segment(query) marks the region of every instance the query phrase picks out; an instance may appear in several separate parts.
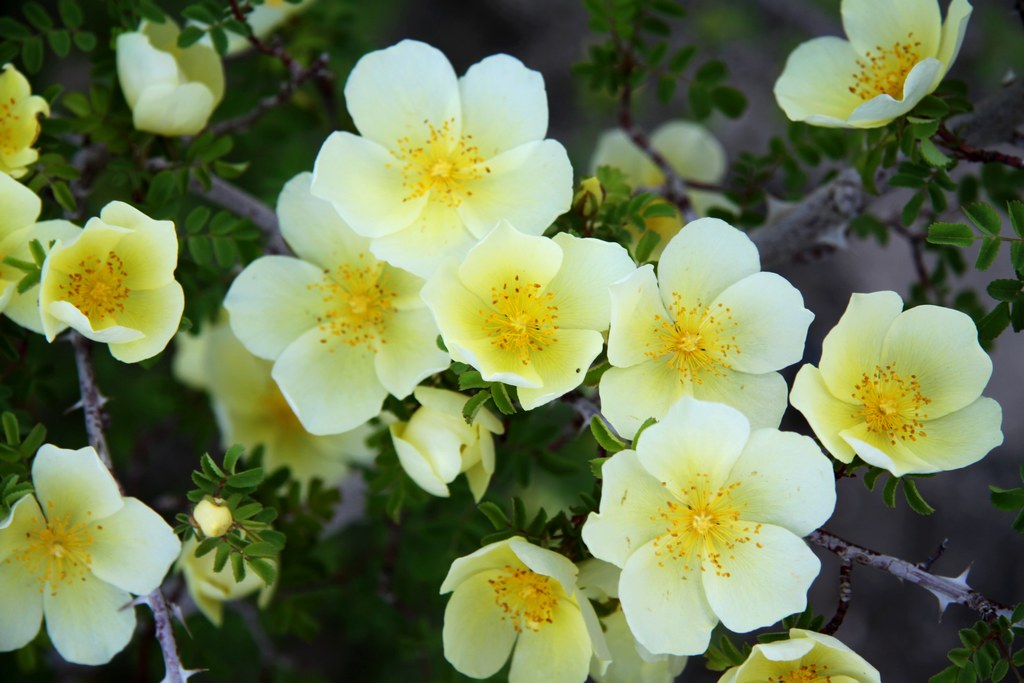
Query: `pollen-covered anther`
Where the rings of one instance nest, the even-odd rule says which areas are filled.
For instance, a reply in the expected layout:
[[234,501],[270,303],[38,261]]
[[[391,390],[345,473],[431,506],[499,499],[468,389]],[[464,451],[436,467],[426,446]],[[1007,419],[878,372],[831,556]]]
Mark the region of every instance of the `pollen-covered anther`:
[[68,300],[94,325],[108,318],[124,312],[125,302],[132,291],[124,284],[128,274],[120,257],[111,250],[102,261],[98,256],[84,259],[78,263],[77,270],[68,274],[67,281],[59,286]]
[[506,564],[501,575],[488,581],[494,591],[496,604],[505,612],[504,618],[510,619],[517,633],[527,629],[535,632],[552,623],[552,618],[559,599],[560,588],[554,579],[525,568],[515,568]]
[[769,676],[767,679],[768,683],[827,683],[832,679],[827,672],[828,665],[804,664],[797,668],[778,676]]
[[517,274],[512,280],[491,288],[490,299],[491,311],[487,313],[483,325],[484,331],[490,336],[492,344],[500,350],[517,355],[524,366],[529,364],[531,352],[541,352],[557,341],[558,319],[558,307],[550,302],[555,298],[552,292],[545,292],[540,283],[524,283]]
[[669,311],[670,319],[655,315],[653,334],[654,340],[648,343],[649,349],[644,355],[654,360],[664,359],[670,367],[679,372],[682,378],[697,384],[702,384],[705,375],[724,376],[726,370],[732,367],[730,361],[731,356],[741,352],[734,336],[728,330],[735,325],[730,308],[720,303],[710,306],[697,305],[689,307],[683,305],[680,294],[673,292],[674,302]]
[[[330,307],[319,319],[319,329],[326,334],[321,339],[321,343],[328,344],[333,337],[350,346],[365,345],[375,352],[379,344],[386,343],[383,334],[385,326],[396,310],[393,304],[396,294],[383,284],[385,264],[378,262],[365,265],[343,264],[333,271],[325,270],[323,281],[309,287],[320,292],[322,301]],[[364,254],[359,254],[360,263],[366,258]]]
[[912,31],[903,42],[896,41],[889,49],[878,46],[864,54],[864,57],[856,62],[860,69],[858,73],[852,74],[853,84],[849,87],[849,91],[865,101],[885,93],[896,99],[902,99],[904,84],[909,73],[917,63],[921,61],[920,54],[921,41],[914,40]]
[[[91,572],[92,557],[88,551],[95,541],[94,532],[95,528],[83,522],[71,522],[69,514],[52,518],[40,529],[25,534],[26,543],[13,556],[13,560],[22,564],[26,570],[38,579],[40,593],[48,589],[54,597],[61,586],[74,581],[85,581],[87,574]],[[11,562],[9,557],[4,563]]]
[[929,415],[923,410],[932,401],[921,393],[921,386],[916,375],[902,375],[895,370],[895,362],[883,367],[877,365],[872,373],[863,373],[860,383],[855,386],[851,397],[863,407],[852,416],[862,418],[871,432],[885,435],[894,446],[897,441],[916,441],[927,436],[923,422]]
[[451,208],[459,207],[465,197],[472,196],[473,192],[467,185],[491,172],[489,167],[482,165],[484,161],[477,146],[472,143],[472,135],[456,135],[454,119],[448,119],[438,127],[424,119],[428,134],[423,144],[414,144],[408,136],[399,139],[393,154],[402,165],[403,187],[408,191],[402,201],[406,202],[429,194]]

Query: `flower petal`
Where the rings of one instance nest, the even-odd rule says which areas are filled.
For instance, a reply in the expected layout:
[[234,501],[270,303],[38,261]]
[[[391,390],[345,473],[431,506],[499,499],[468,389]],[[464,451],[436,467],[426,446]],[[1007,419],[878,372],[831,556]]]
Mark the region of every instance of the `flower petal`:
[[487,173],[465,185],[469,194],[458,207],[458,213],[469,230],[478,238],[484,237],[501,219],[507,221],[526,234],[541,235],[557,217],[569,208],[572,198],[572,168],[565,148],[556,140],[546,139],[520,145],[486,161]]
[[315,160],[311,188],[312,195],[330,202],[355,232],[368,237],[378,237],[394,233],[412,224],[422,212],[427,202],[427,196],[410,198],[400,164],[394,155],[387,149],[374,142],[347,132],[335,132],[326,139]]
[[769,524],[754,525],[745,521],[737,524],[748,527],[747,533],[753,534],[748,542],[732,544],[719,558],[723,571],[705,571],[701,575],[709,604],[725,626],[732,631],[742,633],[771,624],[788,615],[805,610],[807,600],[807,591],[820,569],[820,561],[800,538],[788,530]]
[[0,198],[3,202],[4,210],[0,216],[0,238],[5,237],[12,232],[28,227],[34,223],[38,217],[41,210],[41,199],[29,188],[5,173],[0,173]]
[[555,340],[544,349],[531,351],[530,362],[541,382],[539,387],[523,387],[519,389],[518,395],[524,409],[531,410],[569,392],[581,384],[594,359],[600,354],[604,344],[602,334],[593,330],[559,329]]
[[723,369],[720,374],[707,374],[700,383],[692,385],[693,397],[700,400],[726,404],[740,411],[750,422],[752,428],[778,427],[786,408],[787,385],[784,378],[777,372],[761,374],[750,374]]
[[475,574],[491,570],[502,569],[507,565],[520,568],[522,564],[510,547],[511,538],[489,544],[475,551],[469,555],[456,559],[452,564],[447,575],[440,588],[441,595],[451,592]]
[[732,492],[732,498],[740,509],[741,519],[767,523],[784,528],[799,536],[804,536],[820,526],[831,516],[836,503],[835,480],[831,463],[811,438],[791,432],[781,432],[774,429],[760,429],[753,431],[742,453],[729,474],[729,481],[740,483]]
[[532,544],[519,537],[509,539],[509,548],[524,565],[533,572],[556,579],[561,585],[567,596],[574,592],[578,570],[574,563],[561,554]]
[[869,464],[889,470],[898,476],[908,472],[933,472],[933,468],[919,458],[900,440],[892,440],[889,435],[870,430],[867,424],[861,423],[841,432],[839,436],[852,447],[860,458]]
[[552,614],[552,623],[544,625],[538,632],[527,629],[521,633],[514,650],[508,679],[510,683],[529,683],[540,680],[555,683],[581,682],[587,679],[592,650],[590,637],[578,606],[563,598],[557,604]]
[[345,86],[344,93],[348,110],[361,135],[388,148],[397,148],[399,139],[408,136],[414,144],[424,140],[429,133],[425,121],[437,126],[454,119],[456,135],[461,128],[459,90],[456,74],[444,54],[432,46],[413,40],[404,40],[391,47],[366,54],[355,64]]
[[114,342],[110,344],[110,354],[124,363],[132,363],[149,358],[163,351],[178,329],[184,308],[184,295],[181,285],[173,280],[167,286],[156,289],[132,292],[125,310],[120,316],[121,324],[129,328],[141,330],[145,336],[141,339],[122,342]]
[[591,513],[583,527],[582,536],[585,544],[594,556],[620,567],[624,566],[631,554],[664,532],[665,524],[656,517],[656,511],[671,499],[671,495],[659,481],[642,467],[635,451],[625,450],[614,455],[602,465],[603,483],[599,513]]
[[810,425],[815,434],[832,456],[843,463],[851,463],[855,454],[854,450],[839,434],[864,421],[858,414],[860,407],[840,400],[830,393],[819,370],[811,365],[804,365],[796,375],[790,396],[790,401],[794,408],[801,412]]
[[528,142],[542,139],[546,134],[548,122],[548,106],[543,77],[540,73],[524,66],[517,58],[497,53],[473,65],[459,81],[463,118],[462,133],[472,136],[472,144],[476,146],[484,159],[489,159],[503,152]]
[[662,361],[650,361],[626,368],[611,367],[600,378],[599,391],[602,414],[622,437],[631,440],[644,421],[649,418],[662,419],[671,405],[683,397],[692,395],[693,387],[689,382],[680,381],[680,374]]
[[407,397],[420,381],[433,374],[447,369],[450,363],[449,354],[439,349],[436,344],[438,330],[431,312],[426,308],[393,313],[384,323],[381,332],[381,342],[374,359],[374,366],[379,381],[389,393],[399,398]]
[[323,333],[315,327],[302,335],[285,349],[274,364],[271,374],[305,429],[311,433],[319,435],[340,433],[353,429],[379,413],[387,392],[376,375],[373,352],[364,346],[351,346],[341,341],[323,343]]
[[172,55],[166,52],[162,52],[153,47],[148,37],[139,31],[120,34],[116,41],[117,72],[122,91],[130,107],[134,108],[144,90],[148,88],[161,85],[174,87],[179,81],[178,67]]
[[689,397],[684,397],[671,406],[663,420],[645,430],[637,447],[638,457],[642,466],[678,497],[683,497],[680,493],[690,490],[690,484],[698,477],[706,477],[707,486],[713,489],[723,485],[731,469],[743,450],[750,434],[750,423],[739,411],[726,405],[695,400]]
[[[0,614],[3,614],[3,626],[0,630],[0,653],[19,649],[33,640],[39,632],[43,616],[43,600],[42,589],[39,582],[34,575],[22,570],[20,563],[0,562]],[[25,498],[32,499],[31,494]]]
[[973,321],[964,313],[940,306],[922,305],[904,312],[894,320],[886,335],[881,351],[880,366],[885,367],[891,362],[902,377],[913,376],[920,385],[920,393],[931,402],[924,408],[928,419],[935,419],[966,406],[975,401],[985,388],[992,373],[992,361],[977,341],[977,329]]
[[622,129],[614,129],[602,133],[596,144],[589,172],[595,175],[599,166],[611,166],[621,170],[627,183],[634,187],[655,187],[663,183],[664,176],[647,155],[642,152]]
[[941,32],[941,16],[938,4],[935,0],[901,0],[895,3],[888,0],[845,0],[840,4],[844,30],[857,52],[862,55],[890,49],[896,44],[919,43],[918,52],[922,57],[931,57],[937,54]]
[[701,580],[700,563],[690,558],[680,558],[673,553],[660,553],[653,540],[630,555],[622,571],[619,586],[620,601],[628,623],[638,642],[651,653],[660,654],[692,655],[704,653],[709,643],[712,630],[718,621],[708,602]]
[[924,97],[933,91],[941,78],[944,68],[941,62],[933,58],[927,58],[915,65],[907,75],[902,92],[902,99],[897,100],[886,94],[878,95],[859,106],[851,113],[848,119],[849,123],[857,127],[875,127],[883,125],[913,109]]
[[967,28],[967,24],[973,10],[968,0],[952,0],[947,10],[946,18],[942,25],[940,44],[936,57],[944,66],[942,76],[957,58]]
[[757,374],[775,371],[797,362],[802,358],[808,328],[814,316],[804,305],[802,294],[786,280],[777,274],[761,272],[746,277],[731,285],[718,296],[713,304],[723,304],[731,315],[731,326],[724,326],[723,334],[732,334],[740,352],[729,357],[732,367],[738,371]]
[[177,537],[165,521],[154,511],[135,498],[127,497],[121,510],[93,525],[91,530],[94,540],[90,550],[92,557],[92,570],[96,577],[114,586],[138,595],[145,595],[159,586],[170,567],[179,556],[181,545]]
[[213,94],[205,84],[196,81],[174,86],[170,85],[151,85],[143,89],[133,109],[133,125],[138,130],[165,136],[195,135],[203,130],[216,104],[216,100]]
[[854,293],[845,312],[836,325],[824,338],[819,366],[822,378],[833,396],[848,399],[864,373],[873,371],[880,361],[883,341],[888,330],[903,308],[903,302],[895,292],[883,291],[867,294]]
[[861,98],[849,90],[855,75],[860,72],[857,52],[848,41],[835,37],[819,37],[801,44],[789,55],[782,73],[774,85],[774,94],[779,105],[790,120],[807,122],[834,127],[849,127],[845,120],[862,102]]
[[710,304],[729,286],[743,278],[761,270],[757,249],[748,236],[721,220],[713,218],[702,218],[687,224],[668,244],[659,262],[658,277],[662,298],[666,306],[672,306],[674,293],[680,295],[682,304],[687,307]]
[[490,298],[495,288],[514,287],[519,283],[529,286],[547,287],[563,265],[564,253],[559,244],[548,238],[525,234],[506,221],[502,222],[473,248],[458,268],[458,277],[467,289],[481,298]]
[[369,240],[357,234],[345,223],[332,204],[311,193],[312,173],[299,173],[285,184],[277,200],[276,211],[279,217],[281,234],[296,255],[308,262],[325,269],[333,269],[337,264],[351,262],[361,253],[369,253]]
[[[446,497],[450,495],[447,483],[452,479],[446,480],[441,477],[431,462],[426,453],[405,438],[406,424],[402,423],[390,424],[390,432],[395,450],[402,468],[414,482],[424,490],[432,495],[440,497]],[[451,449],[439,448],[440,453],[447,453]],[[458,447],[457,440],[452,439],[455,443],[456,450]]]
[[136,622],[134,607],[128,606],[133,597],[128,593],[86,573],[80,581],[66,582],[56,591],[44,591],[43,598],[47,632],[56,650],[66,661],[78,664],[98,665],[107,663],[130,642]]
[[32,466],[32,476],[37,498],[47,517],[66,516],[69,524],[84,523],[89,524],[108,517],[122,509],[124,504],[117,484],[91,446],[76,450],[62,449],[46,443],[38,451]]
[[719,183],[724,176],[727,164],[725,150],[719,141],[702,125],[686,121],[671,121],[659,127],[651,136],[650,142],[652,147],[663,155],[683,180],[693,180],[708,183]]
[[555,294],[552,302],[558,309],[559,326],[601,331],[608,329],[611,303],[610,285],[634,272],[635,266],[628,253],[621,245],[590,238],[579,238],[561,232],[552,239],[563,251],[563,260],[557,274],[550,282],[548,290]]
[[322,282],[324,273],[313,265],[297,259],[281,256],[265,256],[257,259],[247,266],[232,284],[225,298],[224,306],[229,312],[232,331],[252,354],[273,361],[298,337],[316,327],[318,318],[326,314],[327,306],[313,289]]
[[496,673],[508,658],[517,635],[512,622],[497,602],[495,592],[489,581],[497,575],[497,570],[485,570],[467,578],[457,586],[445,609],[442,637],[445,658],[460,672],[474,678],[487,678]]
[[659,326],[659,321],[668,320],[669,315],[661,298],[653,267],[647,263],[610,287],[610,325],[608,339],[608,357],[611,364],[622,368],[648,362],[647,349],[656,341],[655,332]]
[[462,258],[475,243],[475,238],[463,225],[455,210],[440,202],[428,202],[422,211],[412,223],[397,232],[376,237],[371,243],[371,252],[379,259],[406,270],[422,278],[429,277],[445,257]]

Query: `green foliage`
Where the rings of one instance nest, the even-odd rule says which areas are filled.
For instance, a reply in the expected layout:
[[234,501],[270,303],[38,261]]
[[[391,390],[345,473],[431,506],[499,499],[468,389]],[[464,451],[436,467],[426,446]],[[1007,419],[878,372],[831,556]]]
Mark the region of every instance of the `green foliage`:
[[58,58],[68,57],[73,45],[78,50],[88,53],[96,47],[96,35],[90,31],[83,30],[84,12],[78,0],[61,0],[57,3],[58,15],[55,19],[42,3],[32,0],[20,4],[22,20],[11,16],[0,16],[0,64],[18,60],[30,74],[39,73],[45,62],[47,47]]
[[949,651],[948,655],[951,665],[929,679],[929,683],[973,683],[977,681],[990,681],[997,683],[1006,679],[1011,670],[1019,681],[1020,675],[1019,667],[1024,666],[1024,649],[1013,651],[1014,639],[1024,635],[1024,627],[1018,626],[1024,619],[1024,604],[1019,604],[1013,610],[1011,616],[1001,615],[990,621],[978,621],[972,627],[961,629],[959,635],[962,646]]
[[[991,504],[1001,511],[1016,513],[1016,517],[1013,523],[1013,528],[1019,533],[1024,533],[1024,488],[1019,487],[1015,488],[1006,489],[990,485],[991,497]],[[1024,466],[1020,467],[1020,477],[1024,481]]]

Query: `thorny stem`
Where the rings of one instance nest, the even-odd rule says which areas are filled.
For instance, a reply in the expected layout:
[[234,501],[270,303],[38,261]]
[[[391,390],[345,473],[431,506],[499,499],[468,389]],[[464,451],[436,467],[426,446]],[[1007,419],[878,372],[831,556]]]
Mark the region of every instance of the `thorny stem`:
[[936,575],[910,562],[851,543],[829,532],[819,529],[806,536],[806,540],[836,554],[842,561],[860,564],[884,571],[898,578],[920,586],[930,592],[938,598],[942,607],[949,603],[956,603],[967,607],[979,613],[984,619],[989,620],[1002,616],[1011,617],[1012,613],[1008,607],[986,597],[977,591],[968,587],[963,577],[955,578]]
[[839,581],[838,602],[835,614],[832,618],[821,630],[822,634],[833,635],[841,625],[848,611],[852,595],[852,586],[851,582],[852,566],[852,561],[847,558],[842,558],[839,571]]
[[[105,418],[103,409],[106,399],[99,390],[90,356],[90,342],[78,332],[72,331],[69,337],[74,349],[81,396],[80,404],[84,412],[86,429],[89,441],[106,467],[114,474],[109,448],[103,430]],[[166,670],[165,680],[169,683],[183,683],[189,674],[181,664],[174,636],[170,609],[159,586],[147,595],[138,597],[135,603],[148,605],[154,614],[155,634],[161,648]]]
[[938,143],[951,152],[957,159],[981,163],[997,163],[1024,170],[1024,158],[1004,153],[999,151],[977,148],[969,144],[942,125],[937,131]]

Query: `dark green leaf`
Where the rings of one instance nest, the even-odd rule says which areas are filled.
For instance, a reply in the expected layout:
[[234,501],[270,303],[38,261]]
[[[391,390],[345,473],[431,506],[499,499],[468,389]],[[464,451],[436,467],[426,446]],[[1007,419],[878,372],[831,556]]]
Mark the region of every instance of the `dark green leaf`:
[[44,47],[42,38],[38,36],[31,36],[22,43],[22,59],[26,69],[30,73],[35,73],[39,71],[43,63],[44,51]]
[[463,391],[470,389],[487,388],[491,383],[483,379],[479,371],[473,370],[469,370],[459,375],[458,380],[460,390]]
[[710,86],[716,85],[728,77],[728,69],[725,63],[720,60],[713,60],[703,63],[695,74],[695,79],[700,82]]
[[910,507],[919,514],[924,515],[930,515],[936,510],[926,502],[921,495],[915,483],[912,479],[907,478],[903,480],[903,488],[906,499]]
[[204,206],[198,206],[191,211],[187,216],[185,222],[185,228],[188,233],[197,233],[204,227],[210,216],[210,209]]
[[181,12],[184,17],[200,23],[209,25],[218,23],[219,17],[210,9],[204,5],[197,3],[188,6]]
[[481,513],[485,515],[491,523],[495,530],[501,530],[509,527],[509,521],[504,511],[495,503],[488,501],[484,501],[477,506]]
[[83,21],[83,14],[81,8],[76,0],[60,0],[58,4],[58,10],[61,20],[66,27],[73,29],[81,25]]
[[921,156],[929,165],[941,168],[944,168],[952,164],[953,159],[942,152],[938,148],[930,139],[926,138],[920,140]]
[[268,586],[272,585],[276,581],[277,575],[277,570],[275,566],[271,561],[261,558],[254,558],[248,562],[249,568]]
[[222,571],[226,564],[231,553],[232,555],[230,546],[226,543],[223,542],[216,545],[216,550],[213,567],[215,573]]
[[491,387],[490,391],[495,405],[502,414],[507,415],[511,415],[517,412],[514,402],[507,385],[500,383],[494,383]]
[[95,48],[97,40],[95,36],[92,32],[84,31],[73,33],[73,42],[78,49],[84,52],[90,52]]
[[1016,200],[1012,200],[1008,202],[1007,209],[1013,229],[1018,236],[1024,238],[1024,201]]
[[71,36],[65,29],[51,31],[48,35],[48,39],[53,52],[60,57],[64,57],[70,52],[71,46]]
[[265,542],[255,542],[245,546],[245,553],[247,557],[275,557],[278,553],[278,548],[272,544]]
[[977,324],[979,332],[979,339],[983,341],[991,340],[999,336],[1006,328],[1010,324],[1009,309],[1009,304],[1006,302],[1001,302],[987,315],[981,320]]
[[16,416],[9,411],[5,411],[0,417],[7,444],[16,445],[20,443],[20,430]]
[[42,5],[36,2],[24,2],[21,7],[23,15],[34,26],[41,31],[47,31],[54,27],[52,19]]
[[194,25],[188,25],[183,28],[177,39],[177,46],[183,49],[194,45],[207,34],[204,30]]
[[991,235],[996,236],[1000,234],[1001,228],[1001,220],[997,212],[992,207],[985,203],[981,202],[977,202],[963,207],[963,211],[971,221],[981,230]]
[[613,454],[626,448],[626,443],[620,438],[613,433],[611,429],[600,416],[596,415],[590,420],[590,428],[592,433],[599,445],[609,453]]
[[222,56],[226,55],[229,43],[227,35],[224,29],[219,26],[214,26],[209,32],[213,44],[218,54]]
[[883,500],[886,506],[893,508],[895,507],[895,501],[896,491],[900,480],[898,477],[892,476],[887,481],[883,489]]
[[978,254],[976,262],[976,269],[980,271],[986,270],[993,264],[1001,246],[1001,240],[997,238],[992,237],[984,239]]
[[925,192],[919,191],[913,195],[903,208],[901,214],[901,220],[904,226],[908,226],[912,224],[919,214],[925,198]]
[[953,223],[937,222],[930,225],[928,229],[927,242],[934,244],[960,246],[968,246],[975,240],[975,235],[969,226],[963,223]]
[[239,488],[248,488],[257,486],[263,481],[264,473],[262,468],[251,468],[253,469],[244,470],[235,474],[231,475],[227,478],[227,484],[232,487]]
[[195,557],[201,557],[213,551],[221,542],[221,537],[215,538],[207,538],[200,542],[196,548],[194,554]]
[[746,97],[740,90],[726,86],[718,86],[711,93],[711,97],[714,107],[730,118],[738,118],[743,114],[747,106],[747,101]]
[[10,17],[0,17],[0,37],[12,40],[21,40],[32,35],[31,31],[20,22]]
[[644,232],[636,247],[634,256],[637,263],[641,264],[647,261],[653,252],[654,248],[661,242],[661,236],[652,230],[649,230]]
[[693,117],[697,119],[706,119],[712,112],[712,103],[710,93],[708,88],[698,83],[694,83],[690,86],[688,94],[689,103],[692,110]]
[[686,68],[696,53],[696,46],[686,46],[678,50],[671,58],[669,64],[669,70],[674,73],[678,74]]
[[193,237],[187,240],[188,250],[194,261],[201,266],[208,266],[212,265],[213,252],[211,243],[209,239],[205,237]]
[[475,419],[476,415],[487,400],[491,398],[491,393],[485,390],[476,393],[467,401],[463,408],[463,416],[468,424],[472,424]]
[[51,186],[55,201],[66,211],[73,213],[78,210],[77,202],[68,185],[63,182],[54,182]]
[[996,279],[989,283],[986,289],[989,295],[993,298],[1000,301],[1012,301],[1020,294],[1022,286],[1022,281],[1015,279]]
[[234,444],[226,451],[223,461],[223,469],[230,473],[234,473],[236,465],[240,457],[244,452],[244,447],[238,444]]

